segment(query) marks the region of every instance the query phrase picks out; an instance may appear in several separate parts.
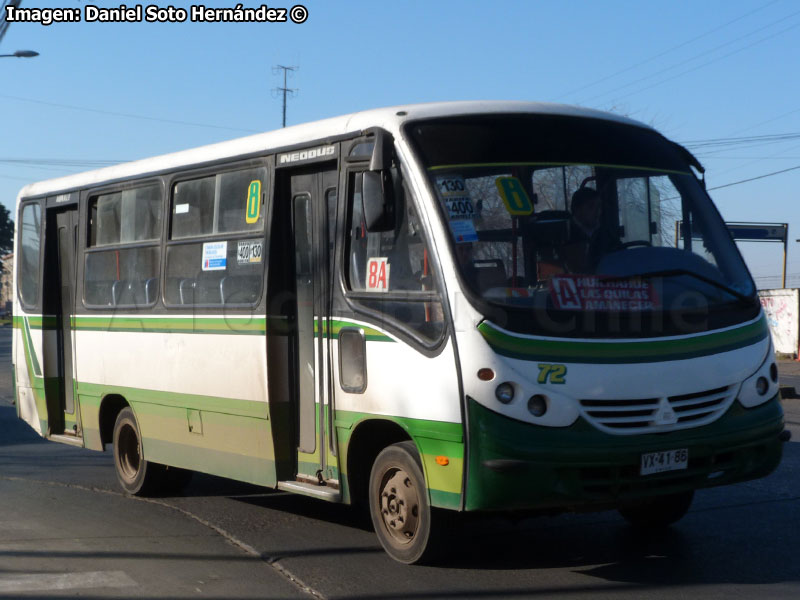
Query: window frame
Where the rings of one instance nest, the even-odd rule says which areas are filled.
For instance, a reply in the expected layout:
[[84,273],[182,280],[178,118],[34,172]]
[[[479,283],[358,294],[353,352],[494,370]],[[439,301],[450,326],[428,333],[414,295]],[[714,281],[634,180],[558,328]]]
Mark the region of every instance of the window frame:
[[[81,303],[85,309],[92,311],[104,311],[121,309],[132,310],[150,310],[157,306],[163,293],[160,288],[152,303],[142,304],[89,304],[86,297],[87,270],[86,266],[89,255],[102,253],[116,250],[131,250],[154,247],[158,249],[157,264],[157,270],[154,277],[159,282],[159,288],[163,287],[163,276],[164,234],[165,187],[163,178],[157,177],[148,177],[140,179],[129,180],[119,184],[85,190],[85,200],[81,202],[85,207],[85,214],[82,220],[82,241],[83,253],[78,255],[80,262]],[[139,241],[98,246],[90,246],[91,232],[90,220],[92,215],[91,209],[92,201],[101,196],[150,186],[155,185],[159,187],[161,200],[161,216],[159,237],[155,240]]]
[[[42,296],[44,261],[44,240],[46,212],[45,198],[21,199],[18,208],[18,217],[19,231],[16,241],[17,247],[15,253],[15,276],[14,281],[16,288],[16,295],[20,305],[24,312],[34,314],[42,312]],[[34,303],[26,303],[22,296],[20,282],[22,247],[22,218],[25,208],[35,205],[39,207],[39,247],[37,281],[36,298]]]
[[[203,309],[204,310],[252,310],[261,304],[265,292],[266,266],[269,260],[269,241],[267,237],[267,230],[272,192],[271,182],[274,175],[269,161],[275,157],[271,154],[254,158],[177,172],[166,178],[165,183],[166,199],[164,208],[165,214],[162,244],[163,250],[161,276],[161,287],[160,296],[164,307],[170,311]],[[168,260],[169,248],[184,245],[194,245],[217,241],[236,242],[257,237],[263,240],[262,268],[259,273],[260,277],[259,289],[252,303],[191,303],[185,304],[169,302],[166,295],[166,285],[168,270]],[[223,232],[171,239],[172,226],[174,217],[173,206],[175,186],[181,183],[204,178],[249,169],[263,169],[265,173],[261,191],[262,197],[261,211],[262,219],[261,229],[242,232]]]
[[[369,157],[359,157],[348,160],[341,168],[340,190],[345,191],[340,196],[342,215],[342,225],[339,264],[337,270],[338,284],[343,298],[350,309],[366,321],[387,330],[429,357],[437,355],[441,350],[449,337],[450,323],[449,313],[441,267],[438,255],[432,248],[431,241],[433,237],[430,227],[420,208],[421,203],[409,182],[411,179],[405,164],[399,161],[398,172],[406,183],[406,202],[410,202],[417,213],[424,238],[429,254],[429,259],[433,272],[435,289],[423,291],[398,291],[376,292],[351,289],[349,279],[350,247],[350,227],[353,209],[352,197],[355,191],[356,175],[369,170]],[[432,340],[422,337],[414,328],[385,312],[365,306],[361,301],[376,301],[376,300],[422,304],[426,302],[438,303],[442,312],[443,326],[438,336]],[[366,140],[363,137],[353,141],[351,148]]]

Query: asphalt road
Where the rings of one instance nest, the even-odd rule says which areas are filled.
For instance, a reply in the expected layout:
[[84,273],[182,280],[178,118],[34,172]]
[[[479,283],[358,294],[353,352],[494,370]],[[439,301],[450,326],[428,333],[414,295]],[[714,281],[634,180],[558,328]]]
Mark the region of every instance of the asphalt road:
[[[637,534],[614,512],[530,519],[519,522],[497,519],[462,522],[453,532],[452,551],[437,567],[407,567],[391,561],[382,551],[362,517],[345,507],[207,476],[198,475],[182,496],[146,501],[123,496],[117,489],[110,455],[46,442],[14,417],[8,368],[10,329],[0,331],[0,597],[229,598],[289,598],[296,597],[377,599],[514,598],[789,598],[800,598],[800,562],[797,539],[800,529],[800,399],[783,403],[794,440],[786,444],[783,463],[770,478],[698,493],[690,513],[669,531],[649,536]],[[782,363],[782,380],[800,382],[800,368]]]

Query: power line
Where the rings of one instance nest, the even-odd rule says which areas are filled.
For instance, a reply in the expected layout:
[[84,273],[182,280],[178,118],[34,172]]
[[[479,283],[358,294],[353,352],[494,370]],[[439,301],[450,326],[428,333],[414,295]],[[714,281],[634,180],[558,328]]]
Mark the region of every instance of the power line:
[[713,146],[728,146],[755,143],[768,143],[792,140],[800,138],[800,133],[784,133],[782,134],[771,134],[756,136],[749,136],[722,138],[713,138],[705,140],[695,140],[682,142],[682,145],[690,149],[695,149]]
[[800,165],[798,165],[793,167],[773,172],[750,178],[733,182],[726,184],[718,186],[707,188],[707,191],[715,190],[729,187],[741,184],[748,182],[765,178],[784,173],[791,171],[800,169]]
[[73,110],[102,114],[113,116],[143,120],[189,126],[253,133],[257,133],[258,130],[231,127],[218,125],[177,120],[162,118],[130,113],[125,113],[93,108],[83,107],[10,95],[0,94],[0,98],[68,109]]
[[743,19],[755,13],[760,11],[777,2],[777,0],[773,0],[759,8],[755,9],[721,25],[711,29],[691,39],[676,45],[668,49],[614,73],[564,93],[562,96],[567,96],[591,87],[637,68],[674,51],[692,43]]
[[[695,71],[739,53],[763,42],[771,40],[782,34],[798,27],[800,23],[795,23],[775,33],[770,34],[742,47],[674,75],[615,98],[610,101],[612,103],[653,88]],[[682,62],[620,87],[613,91],[600,94],[580,103],[584,104],[598,98],[612,94],[619,90],[632,86],[642,81],[653,78],[665,72],[702,57],[709,53],[705,52]],[[721,45],[709,51],[712,52],[731,43],[735,42],[764,29],[772,26],[800,13],[799,11],[770,24],[738,39]]]

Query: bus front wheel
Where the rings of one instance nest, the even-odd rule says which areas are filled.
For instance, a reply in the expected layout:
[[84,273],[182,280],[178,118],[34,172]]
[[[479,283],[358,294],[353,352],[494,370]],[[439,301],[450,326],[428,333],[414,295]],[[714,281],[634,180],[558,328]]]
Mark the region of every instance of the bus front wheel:
[[118,480],[124,491],[130,494],[143,496],[149,494],[156,488],[162,469],[161,465],[147,461],[143,458],[141,436],[138,424],[135,415],[130,407],[125,407],[117,417],[113,434],[113,447],[115,467]]
[[619,507],[620,514],[633,526],[642,529],[654,529],[665,528],[681,519],[688,511],[692,503],[694,491],[680,493],[654,497]]
[[369,501],[371,518],[376,533],[382,546],[391,557],[402,563],[411,564],[430,558],[432,547],[431,511],[420,458],[413,441],[407,441],[390,445],[379,453],[372,467],[369,486]]

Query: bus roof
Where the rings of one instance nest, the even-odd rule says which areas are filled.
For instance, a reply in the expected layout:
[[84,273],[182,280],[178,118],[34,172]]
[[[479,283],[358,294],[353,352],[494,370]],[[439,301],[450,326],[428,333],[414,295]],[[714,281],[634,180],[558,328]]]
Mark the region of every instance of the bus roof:
[[294,126],[168,154],[152,157],[27,185],[20,191],[17,200],[68,191],[133,177],[147,175],[239,156],[253,155],[358,132],[371,127],[381,127],[397,135],[402,124],[410,120],[473,114],[507,114],[516,113],[572,116],[607,120],[649,128],[643,123],[610,113],[573,106],[548,103],[515,101],[462,101],[403,105],[369,110]]

